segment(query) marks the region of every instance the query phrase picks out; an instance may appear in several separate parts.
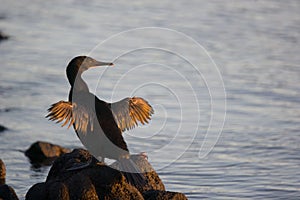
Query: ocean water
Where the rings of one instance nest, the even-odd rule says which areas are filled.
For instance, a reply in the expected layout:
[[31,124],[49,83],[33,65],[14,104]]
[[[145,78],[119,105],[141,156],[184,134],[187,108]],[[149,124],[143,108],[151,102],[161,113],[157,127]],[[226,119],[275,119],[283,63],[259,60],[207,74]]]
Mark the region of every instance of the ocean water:
[[147,2],[142,1],[130,3],[119,1],[114,2],[69,0],[65,1],[42,1],[38,0],[20,1],[14,0],[10,1],[0,0],[0,30],[9,35],[11,39],[0,43],[1,70],[0,77],[0,124],[9,129],[0,133],[0,158],[5,162],[7,170],[7,183],[15,189],[20,199],[24,199],[27,190],[34,184],[45,180],[49,167],[34,168],[23,153],[32,143],[38,140],[46,141],[70,148],[83,147],[72,129],[68,130],[45,119],[49,105],[57,101],[67,99],[69,87],[65,74],[65,67],[70,60],[77,55],[90,55],[99,60],[115,62],[115,67],[92,69],[84,73],[84,78],[88,83],[90,90],[106,101],[116,101],[128,96],[141,96],[148,100],[155,110],[151,123],[123,134],[132,153],[147,152],[150,162],[159,174],[168,190],[182,192],[190,199],[300,199],[300,86],[300,59],[299,55],[300,27],[299,1],[202,1],[176,2],[168,0]]

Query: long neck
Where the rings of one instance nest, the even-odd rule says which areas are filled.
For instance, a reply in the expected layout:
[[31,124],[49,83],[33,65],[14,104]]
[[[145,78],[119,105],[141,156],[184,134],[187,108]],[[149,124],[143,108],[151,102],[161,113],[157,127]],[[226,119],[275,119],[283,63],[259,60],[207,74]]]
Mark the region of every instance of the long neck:
[[83,80],[81,76],[78,76],[75,81],[72,87],[73,87],[74,90],[79,91],[87,91],[88,93],[89,89],[87,85],[84,80]]
[[69,82],[73,90],[74,88],[77,91],[84,90],[89,91],[87,84],[84,81],[81,76],[84,70],[81,70],[83,69],[77,66],[81,64],[71,62],[67,67],[66,70],[66,74]]
[[82,72],[78,71],[73,73],[67,74],[69,82],[72,88],[72,90],[79,91],[86,91],[88,92],[89,90],[87,85],[84,80],[83,80],[81,76],[82,74]]
[[87,85],[83,79],[82,80],[81,74],[78,74],[76,77],[76,78],[69,79],[70,85],[71,83],[71,88],[69,94],[69,101],[73,101],[74,99],[73,100],[73,95],[79,95],[81,96],[87,93],[89,93],[89,90]]

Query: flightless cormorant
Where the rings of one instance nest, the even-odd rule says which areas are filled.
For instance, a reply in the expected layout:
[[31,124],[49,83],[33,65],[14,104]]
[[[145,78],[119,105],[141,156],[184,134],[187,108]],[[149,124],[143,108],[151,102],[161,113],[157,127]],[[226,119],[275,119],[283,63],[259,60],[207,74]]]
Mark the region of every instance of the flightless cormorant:
[[96,157],[101,157],[102,161],[106,158],[114,159],[119,161],[121,170],[124,171],[127,181],[136,186],[140,186],[145,183],[144,178],[131,159],[127,145],[122,135],[123,131],[131,129],[139,123],[146,124],[154,112],[152,107],[143,99],[138,97],[126,98],[120,101],[113,103],[108,103],[101,100],[89,91],[88,86],[81,77],[82,73],[92,67],[101,66],[109,66],[114,64],[112,63],[101,62],[87,56],[78,56],[71,60],[66,69],[67,77],[71,86],[69,94],[69,101],[60,101],[51,105],[52,106],[48,109],[49,113],[46,117],[53,121],[63,122],[62,126],[69,124],[69,128],[72,124],[77,135],[88,151]]

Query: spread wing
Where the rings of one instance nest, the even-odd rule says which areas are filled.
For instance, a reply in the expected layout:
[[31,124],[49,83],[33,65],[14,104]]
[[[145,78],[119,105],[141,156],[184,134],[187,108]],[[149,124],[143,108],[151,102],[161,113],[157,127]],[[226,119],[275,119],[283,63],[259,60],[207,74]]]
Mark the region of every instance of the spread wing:
[[110,104],[112,112],[114,116],[116,123],[117,121],[118,126],[122,132],[126,130],[129,130],[133,128],[138,125],[138,121],[142,124],[149,123],[147,122],[151,119],[151,115],[155,112],[151,106],[147,101],[142,98],[136,97],[132,97],[134,98],[126,98],[120,101],[113,103]]
[[89,128],[92,132],[93,130],[93,122],[96,117],[94,112],[88,108],[84,107],[85,106],[80,106],[75,103],[73,103],[65,101],[59,101],[59,102],[52,104],[50,108],[48,110],[49,114],[45,117],[50,119],[48,120],[56,121],[56,123],[58,123],[62,122],[62,127],[68,124],[68,128],[72,125],[74,125],[74,129],[81,132],[86,133]]

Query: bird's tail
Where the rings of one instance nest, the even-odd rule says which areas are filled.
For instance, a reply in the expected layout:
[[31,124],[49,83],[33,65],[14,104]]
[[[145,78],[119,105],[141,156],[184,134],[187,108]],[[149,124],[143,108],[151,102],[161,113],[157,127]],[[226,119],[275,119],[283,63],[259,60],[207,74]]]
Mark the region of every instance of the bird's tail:
[[139,187],[141,188],[146,185],[146,181],[145,177],[141,171],[138,167],[133,161],[132,159],[125,158],[121,158],[119,161],[120,165],[120,169],[126,178],[127,182],[128,182],[132,185],[138,188]]

